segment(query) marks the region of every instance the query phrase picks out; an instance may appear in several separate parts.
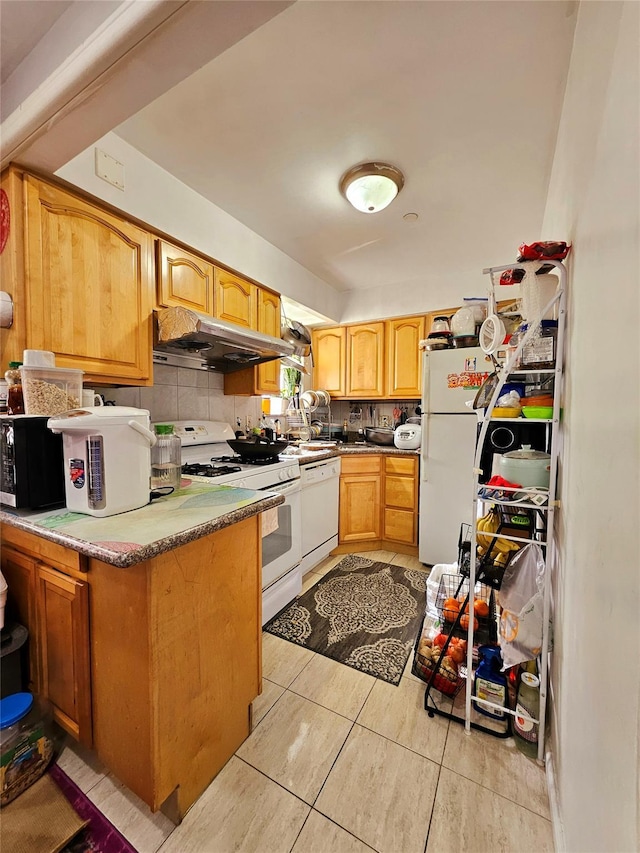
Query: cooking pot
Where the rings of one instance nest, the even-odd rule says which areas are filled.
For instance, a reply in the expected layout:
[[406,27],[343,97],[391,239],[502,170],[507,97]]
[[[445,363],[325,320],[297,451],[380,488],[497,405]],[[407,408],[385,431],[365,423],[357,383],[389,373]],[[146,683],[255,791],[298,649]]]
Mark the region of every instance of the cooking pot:
[[533,450],[530,445],[524,445],[518,450],[510,451],[499,456],[499,475],[510,482],[526,486],[532,486],[548,488],[550,483],[550,455],[544,452]]
[[296,321],[288,320],[281,326],[281,338],[294,346],[294,355],[298,356],[309,357],[311,350],[311,333],[304,325]]
[[275,457],[290,443],[286,440],[271,440],[261,436],[256,435],[249,438],[242,439],[228,440],[227,442],[234,451],[243,458],[256,459],[266,459]]
[[421,424],[407,423],[399,426],[395,429],[394,436],[394,443],[397,449],[414,450],[419,448],[421,443]]
[[365,427],[365,437],[368,442],[383,446],[393,446],[394,440],[394,430],[390,428],[386,428],[382,427],[378,428],[369,427]]

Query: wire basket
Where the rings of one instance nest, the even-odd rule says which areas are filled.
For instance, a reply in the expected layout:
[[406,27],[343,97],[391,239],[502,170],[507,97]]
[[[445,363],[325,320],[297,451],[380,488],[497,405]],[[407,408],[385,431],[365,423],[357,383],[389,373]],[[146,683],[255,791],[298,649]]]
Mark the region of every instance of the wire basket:
[[[464,613],[469,597],[469,581],[465,576],[443,574],[441,579],[436,598],[436,608],[443,622],[443,632],[450,633],[460,637],[466,637],[470,617],[469,612]],[[480,644],[494,642],[497,637],[495,614],[495,596],[491,586],[483,582],[476,582],[474,596],[474,605],[468,608],[474,619],[474,644]],[[477,601],[484,601],[486,606],[477,605]],[[459,603],[457,607],[449,600],[455,600]]]
[[457,676],[445,669],[439,668],[437,662],[432,660],[420,651],[420,644],[423,638],[423,631],[418,636],[414,649],[414,656],[412,666],[412,674],[448,697],[453,698],[461,691],[466,679],[462,673],[466,673],[466,668],[460,667]]

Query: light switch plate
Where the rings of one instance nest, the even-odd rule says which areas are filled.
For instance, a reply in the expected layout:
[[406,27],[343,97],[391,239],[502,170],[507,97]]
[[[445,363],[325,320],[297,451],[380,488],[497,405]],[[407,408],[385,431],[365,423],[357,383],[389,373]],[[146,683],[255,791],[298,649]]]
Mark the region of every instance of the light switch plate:
[[97,176],[119,189],[124,191],[124,164],[109,155],[96,147],[95,152],[95,172]]

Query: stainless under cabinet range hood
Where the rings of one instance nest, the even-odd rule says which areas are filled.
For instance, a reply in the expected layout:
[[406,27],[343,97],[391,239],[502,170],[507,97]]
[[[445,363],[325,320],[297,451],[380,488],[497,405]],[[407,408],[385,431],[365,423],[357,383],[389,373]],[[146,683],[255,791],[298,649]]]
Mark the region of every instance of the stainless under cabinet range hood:
[[157,311],[157,338],[154,347],[154,362],[207,369],[223,373],[230,373],[244,368],[291,355],[294,349],[292,345],[280,339],[180,307],[174,307]]

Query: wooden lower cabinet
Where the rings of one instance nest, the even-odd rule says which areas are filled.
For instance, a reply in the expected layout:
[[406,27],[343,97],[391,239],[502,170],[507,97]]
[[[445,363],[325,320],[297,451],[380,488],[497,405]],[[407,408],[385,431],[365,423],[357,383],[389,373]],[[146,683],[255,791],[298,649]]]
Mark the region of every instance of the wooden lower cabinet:
[[415,457],[385,456],[384,488],[383,538],[389,541],[402,543],[408,545],[417,545],[418,468],[418,459]]
[[28,533],[4,526],[2,564],[10,589],[10,599],[39,644],[41,668],[37,688],[53,705],[55,719],[78,740],[92,747],[106,767],[154,811],[159,809],[178,822],[251,732],[251,704],[261,691],[261,518],[260,514],[129,568],[119,568],[94,559],[86,559],[86,573],[69,566],[67,574],[44,563],[40,558],[51,546],[61,550],[62,568],[80,555]]
[[340,485],[339,541],[338,550],[346,551],[354,543],[362,543],[363,550],[382,548],[386,545],[407,553],[417,553],[418,507],[418,459],[414,456],[363,454],[342,457]]
[[92,744],[92,726],[89,627],[89,589],[87,583],[68,576],[40,562],[37,567],[37,600],[41,674],[40,679],[41,695],[51,703],[55,720],[78,740],[88,746]]
[[379,456],[363,456],[354,457],[343,457],[341,463],[339,529],[339,544],[380,539],[380,510],[381,482],[380,478],[381,460]]
[[50,701],[55,721],[76,739],[89,747],[92,742],[91,697],[89,651],[89,604],[87,583],[41,562],[35,548],[31,554],[3,545],[2,570],[8,585],[7,618],[25,626],[28,631],[29,688]]

